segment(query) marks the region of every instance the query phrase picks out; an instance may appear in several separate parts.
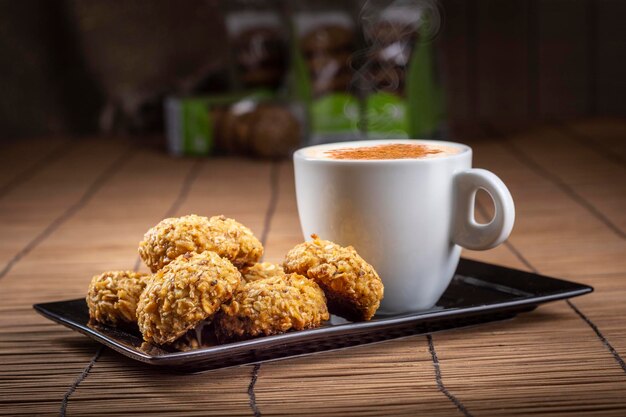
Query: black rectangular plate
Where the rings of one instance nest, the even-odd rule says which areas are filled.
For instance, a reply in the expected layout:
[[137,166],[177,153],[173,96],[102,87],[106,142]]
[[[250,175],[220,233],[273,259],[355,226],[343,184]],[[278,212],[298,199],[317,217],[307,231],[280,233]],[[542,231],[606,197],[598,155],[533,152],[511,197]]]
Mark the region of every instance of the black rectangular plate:
[[348,322],[336,316],[320,328],[289,333],[227,344],[211,346],[185,352],[171,351],[144,343],[138,331],[99,325],[88,325],[89,317],[85,299],[80,299],[39,304],[33,305],[34,309],[45,317],[86,335],[128,357],[148,364],[170,367],[180,371],[199,371],[267,361],[366,344],[402,337],[461,327],[510,318],[520,313],[532,310],[542,303],[578,296],[594,291],[592,287],[536,274],[469,260],[461,259],[456,274],[446,291],[433,309],[405,315],[376,317],[367,322]]

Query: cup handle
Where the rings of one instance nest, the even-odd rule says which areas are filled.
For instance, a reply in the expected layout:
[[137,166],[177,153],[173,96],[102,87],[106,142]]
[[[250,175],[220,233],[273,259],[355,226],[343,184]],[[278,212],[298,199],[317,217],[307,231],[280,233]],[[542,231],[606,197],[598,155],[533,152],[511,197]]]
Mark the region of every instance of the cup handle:
[[[507,187],[495,174],[483,169],[471,169],[455,174],[454,182],[455,192],[455,200],[453,234],[452,241],[465,248],[473,250],[485,250],[490,249],[504,242],[510,234],[515,220],[515,209],[512,197]],[[495,207],[494,217],[486,224],[480,224],[475,221],[474,215],[475,197],[479,188],[487,191],[493,200]]]

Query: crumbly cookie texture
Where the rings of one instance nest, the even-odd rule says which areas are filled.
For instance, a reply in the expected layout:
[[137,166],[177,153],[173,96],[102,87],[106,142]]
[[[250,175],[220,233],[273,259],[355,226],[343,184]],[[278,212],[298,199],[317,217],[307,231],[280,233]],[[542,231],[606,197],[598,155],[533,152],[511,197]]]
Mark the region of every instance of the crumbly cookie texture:
[[219,341],[224,342],[278,334],[293,330],[300,330],[319,327],[322,322],[329,319],[329,315],[324,294],[316,283],[300,275],[292,274],[280,277],[274,277],[250,282],[244,286],[242,290],[236,294],[230,303],[224,304],[215,321],[216,334]]
[[155,272],[167,265],[182,254],[193,252],[213,251],[226,258],[239,267],[255,264],[263,255],[263,246],[250,229],[234,220],[221,216],[216,216],[209,218],[192,214],[176,218],[166,218],[146,232],[143,239],[139,244],[139,254],[151,271]]
[[90,318],[98,322],[107,324],[132,323],[136,323],[136,313],[137,303],[143,290],[145,288],[150,275],[131,271],[109,271],[93,277],[90,283],[86,300],[89,310]]
[[271,278],[276,277],[281,277],[285,275],[284,269],[281,265],[267,262],[263,262],[261,263],[257,263],[251,266],[243,267],[240,271],[243,277],[246,282],[251,282],[263,279]]
[[372,318],[379,306],[384,294],[384,288],[382,282],[374,268],[359,256],[352,246],[342,247],[332,242],[319,239],[316,235],[312,235],[313,240],[295,246],[286,256],[283,266],[287,273],[297,273],[305,276],[315,281],[324,291],[326,295],[330,312],[341,316],[353,321],[368,320]]
[[241,274],[230,261],[211,251],[199,253],[188,253],[180,256],[157,272],[150,281],[141,295],[137,308],[137,316],[138,324],[144,340],[158,344],[171,343],[205,320],[210,320],[223,303],[229,301],[233,295],[243,284]]

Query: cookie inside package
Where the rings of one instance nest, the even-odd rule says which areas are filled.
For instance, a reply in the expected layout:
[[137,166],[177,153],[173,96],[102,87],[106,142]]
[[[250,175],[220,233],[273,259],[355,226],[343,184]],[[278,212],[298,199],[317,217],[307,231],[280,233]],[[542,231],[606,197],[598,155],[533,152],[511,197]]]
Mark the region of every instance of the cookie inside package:
[[365,96],[365,107],[364,122],[368,138],[419,138],[436,136],[443,119],[442,92],[436,69],[436,50],[434,40],[440,20],[440,14],[436,1],[424,0],[369,0],[363,3],[359,17],[359,24],[365,44],[364,57],[359,73],[359,84]]
[[289,35],[286,22],[276,1],[262,0],[232,0],[223,3],[225,7],[225,26],[227,31],[230,54],[231,80],[234,90],[264,89],[270,91],[276,91],[283,86],[288,64],[288,39]]
[[326,2],[323,7],[312,4],[297,2],[299,9],[293,13],[292,57],[293,87],[296,97],[306,105],[310,119],[310,143],[316,143],[360,139],[359,123],[360,119],[360,105],[355,89],[355,66],[353,60],[358,47],[357,28],[351,12],[347,10],[329,8]]
[[170,152],[176,155],[197,155],[222,154],[241,155],[268,158],[286,157],[296,148],[301,145],[305,131],[305,112],[300,104],[258,92],[249,95],[235,94],[218,96],[169,98],[166,102],[167,141]]
[[286,157],[301,144],[305,129],[305,113],[300,105],[287,99],[285,83],[289,58],[288,45],[288,26],[276,1],[262,0],[236,0],[222,3],[229,51],[229,93],[217,96],[195,97],[171,97],[165,105],[168,145],[172,154],[206,155],[215,153],[269,158]]

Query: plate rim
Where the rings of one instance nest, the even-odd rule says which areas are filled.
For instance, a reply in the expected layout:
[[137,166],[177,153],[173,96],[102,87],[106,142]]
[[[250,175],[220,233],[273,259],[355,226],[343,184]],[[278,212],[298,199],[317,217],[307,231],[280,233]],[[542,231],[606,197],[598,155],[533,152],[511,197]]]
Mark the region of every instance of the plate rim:
[[450,308],[423,313],[419,312],[400,315],[384,316],[374,321],[360,322],[350,322],[331,326],[251,339],[181,352],[173,352],[160,355],[152,355],[119,343],[114,339],[94,329],[59,315],[48,309],[49,305],[53,304],[82,301],[86,302],[84,298],[33,304],[33,308],[41,315],[55,322],[87,336],[130,358],[152,365],[167,366],[182,359],[189,361],[199,360],[208,356],[226,353],[230,351],[255,350],[266,348],[277,344],[286,343],[327,336],[335,336],[339,334],[348,334],[365,333],[408,324],[416,324],[436,319],[435,321],[452,318],[456,316],[478,316],[482,313],[489,312],[503,312],[509,310],[520,310],[525,307],[534,307],[545,303],[579,296],[593,292],[594,288],[588,285],[530,273],[524,271],[487,264],[490,267],[496,267],[559,281],[572,287],[571,289],[544,295],[535,295],[531,297],[489,304],[458,308]]

